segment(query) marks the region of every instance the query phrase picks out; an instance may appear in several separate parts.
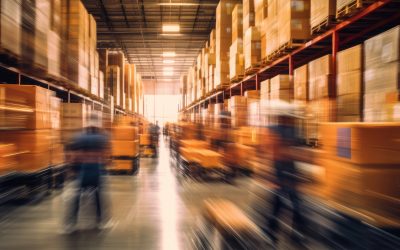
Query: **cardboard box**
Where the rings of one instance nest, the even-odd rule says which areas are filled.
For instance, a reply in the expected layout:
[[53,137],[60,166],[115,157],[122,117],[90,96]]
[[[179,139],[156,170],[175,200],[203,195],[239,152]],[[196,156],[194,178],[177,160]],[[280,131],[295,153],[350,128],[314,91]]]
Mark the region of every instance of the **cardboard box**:
[[113,140],[111,141],[112,151],[112,156],[125,156],[134,157],[138,155],[139,151],[139,141],[131,141]]
[[82,103],[62,103],[61,108],[61,114],[63,118],[86,118],[88,115],[87,111],[88,111],[87,105]]
[[140,144],[141,145],[151,145],[151,135],[149,134],[140,134],[140,140],[139,138]]
[[258,28],[254,26],[252,26],[245,31],[244,40],[244,59],[245,69],[249,69],[250,68],[258,65],[261,61],[261,36]]
[[3,142],[13,144],[17,147],[18,151],[25,151],[33,153],[45,152],[49,149],[52,143],[51,130],[20,130],[18,131],[1,131],[0,136]]
[[321,123],[320,128],[322,142],[321,140],[322,149],[326,151],[328,155],[335,159],[356,164],[398,164],[400,161],[400,154],[397,152],[400,147],[400,128],[400,123]]
[[297,100],[302,100],[307,101],[308,99],[308,85],[309,87],[308,80],[308,65],[306,64],[294,70],[294,99]]
[[361,95],[358,93],[354,93],[356,94],[351,94],[341,95],[337,97],[338,112],[338,116],[361,115]]
[[290,0],[286,1],[277,1],[278,15],[277,14],[278,36],[278,46],[282,46],[286,44],[290,46],[292,42],[300,40],[306,40],[310,38],[310,0]]
[[243,8],[242,4],[236,4],[232,12],[232,41],[234,41],[243,37]]
[[125,140],[130,141],[137,140],[138,138],[138,127],[128,126],[114,126],[112,129],[112,136],[113,140]]
[[262,81],[260,84],[260,98],[263,99],[267,100],[269,99],[270,87],[270,79],[269,79]]
[[312,28],[317,26],[324,22],[324,21],[328,19],[328,24],[335,17],[336,13],[336,0],[318,1],[320,0],[311,0],[310,13],[310,24]]
[[272,78],[271,77],[270,84],[271,92],[273,91],[289,89],[290,89],[294,88],[291,86],[290,79],[289,75],[278,75]]
[[362,44],[360,44],[345,50],[338,52],[337,57],[337,72],[339,73],[352,72],[350,71],[362,70],[362,63],[363,65],[362,58],[363,48]]
[[17,167],[17,160],[16,155],[17,149],[15,145],[13,144],[6,144],[2,143],[1,145],[0,143],[0,173],[1,175],[6,174],[12,171],[15,171]]

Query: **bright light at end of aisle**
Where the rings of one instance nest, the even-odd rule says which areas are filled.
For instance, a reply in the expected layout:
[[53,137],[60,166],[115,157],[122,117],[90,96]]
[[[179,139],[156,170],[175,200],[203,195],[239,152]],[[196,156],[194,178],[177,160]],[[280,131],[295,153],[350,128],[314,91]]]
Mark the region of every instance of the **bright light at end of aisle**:
[[179,24],[163,24],[162,29],[163,32],[178,32],[180,31],[180,27]]
[[163,52],[162,56],[163,54],[163,57],[175,57],[176,55],[176,53],[172,51],[166,51],[168,52]]
[[173,74],[173,68],[171,67],[164,67],[163,71],[163,75],[166,76],[172,76]]
[[164,59],[163,62],[165,64],[173,64],[175,61],[171,59]]

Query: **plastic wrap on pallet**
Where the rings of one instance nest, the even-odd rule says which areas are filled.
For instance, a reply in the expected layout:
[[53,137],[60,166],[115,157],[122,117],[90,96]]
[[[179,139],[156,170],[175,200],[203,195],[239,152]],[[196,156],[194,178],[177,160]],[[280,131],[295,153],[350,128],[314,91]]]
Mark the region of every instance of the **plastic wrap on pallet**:
[[311,0],[310,15],[310,22],[311,28],[318,27],[316,26],[324,24],[324,22],[327,22],[326,25],[329,25],[329,21],[330,23],[333,16],[334,18],[336,11],[336,4],[337,0],[327,0],[323,1],[317,0]]

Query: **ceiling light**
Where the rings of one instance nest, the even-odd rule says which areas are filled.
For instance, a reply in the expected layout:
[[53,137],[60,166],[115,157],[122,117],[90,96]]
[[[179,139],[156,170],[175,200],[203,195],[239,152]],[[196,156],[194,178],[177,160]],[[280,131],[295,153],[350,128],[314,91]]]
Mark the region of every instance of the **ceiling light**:
[[162,29],[163,32],[178,32],[180,31],[180,27],[179,24],[163,24]]
[[168,51],[170,52],[163,52],[163,57],[175,57],[176,56],[175,52]]
[[178,33],[162,33],[159,35],[166,36],[182,36],[182,34]]
[[165,64],[173,64],[175,61],[171,59],[164,59],[163,62]]

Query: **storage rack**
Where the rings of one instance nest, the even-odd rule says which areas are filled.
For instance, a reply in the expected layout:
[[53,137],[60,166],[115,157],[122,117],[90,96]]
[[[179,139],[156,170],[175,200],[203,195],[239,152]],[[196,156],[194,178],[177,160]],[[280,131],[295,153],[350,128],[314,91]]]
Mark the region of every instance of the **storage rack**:
[[[232,96],[239,95],[243,96],[246,90],[259,90],[261,81],[271,78],[279,74],[289,74],[293,86],[293,75],[294,69],[303,65],[317,58],[330,53],[332,56],[333,78],[330,89],[336,90],[336,60],[338,51],[345,49],[363,42],[367,39],[399,24],[400,22],[400,1],[396,0],[378,0],[349,18],[344,20],[322,34],[315,36],[308,42],[261,68],[258,72],[248,76],[238,83],[232,84],[228,87],[222,90],[216,92],[191,104],[179,112],[184,114],[193,113],[198,113],[209,104],[216,103],[220,103]],[[334,90],[334,96],[336,95]]]

